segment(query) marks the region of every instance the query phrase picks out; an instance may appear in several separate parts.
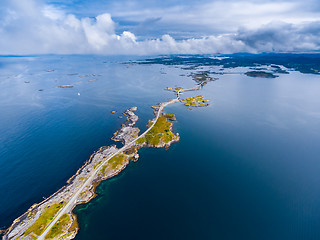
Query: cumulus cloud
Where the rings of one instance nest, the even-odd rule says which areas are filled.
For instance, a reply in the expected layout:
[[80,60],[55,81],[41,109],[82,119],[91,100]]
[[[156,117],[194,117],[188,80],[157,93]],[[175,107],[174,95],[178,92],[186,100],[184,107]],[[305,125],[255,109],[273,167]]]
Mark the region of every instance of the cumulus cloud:
[[[86,17],[78,17],[52,5],[45,4],[39,0],[10,0],[0,11],[1,16],[0,31],[0,54],[4,55],[11,54],[44,54],[48,53],[67,54],[135,54],[139,55],[166,54],[227,53],[241,52],[282,51],[311,51],[320,50],[320,20],[307,23],[287,23],[280,21],[273,22],[252,28],[240,28],[232,32],[205,36],[198,38],[191,38],[178,41],[168,34],[152,39],[140,39],[133,33],[127,30],[117,34],[117,25],[109,13],[104,13],[92,18]],[[154,24],[163,18],[150,18],[138,27],[141,28],[149,24]]]

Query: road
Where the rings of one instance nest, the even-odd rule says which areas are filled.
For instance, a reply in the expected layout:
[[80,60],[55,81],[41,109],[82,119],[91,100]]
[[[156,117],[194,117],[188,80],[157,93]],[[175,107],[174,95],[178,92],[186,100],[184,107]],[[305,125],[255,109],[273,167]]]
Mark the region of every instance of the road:
[[193,88],[185,89],[178,89],[180,90],[176,91],[177,97],[177,99],[180,99],[180,96],[183,92],[190,91],[200,90],[202,86],[203,85],[199,85],[199,86]]
[[163,110],[163,108],[171,104],[180,101],[177,99],[172,99],[172,100],[168,102],[162,103],[159,109],[155,119],[150,127],[143,133],[138,137],[126,145],[121,148],[117,151],[108,157],[104,162],[100,164],[92,174],[84,183],[74,194],[64,207],[61,208],[42,234],[36,239],[40,240],[44,240],[46,235],[61,217],[64,214],[69,212],[73,209],[76,204],[77,199],[81,192],[92,182],[95,177],[95,176],[108,161],[113,157],[117,155],[131,147],[137,140],[145,136],[153,127],[155,125]]

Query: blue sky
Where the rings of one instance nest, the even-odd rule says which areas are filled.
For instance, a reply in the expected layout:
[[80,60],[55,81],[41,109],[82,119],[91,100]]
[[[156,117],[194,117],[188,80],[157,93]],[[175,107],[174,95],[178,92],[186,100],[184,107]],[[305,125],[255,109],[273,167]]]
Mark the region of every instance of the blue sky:
[[320,50],[320,1],[308,0],[277,1],[273,0],[244,0],[240,1],[232,0],[191,0],[187,1],[175,0],[69,0],[1,0],[0,7],[0,54],[22,54],[71,53],[85,54],[89,53],[100,54],[137,54],[142,55],[180,53],[209,53],[258,52],[307,52]]

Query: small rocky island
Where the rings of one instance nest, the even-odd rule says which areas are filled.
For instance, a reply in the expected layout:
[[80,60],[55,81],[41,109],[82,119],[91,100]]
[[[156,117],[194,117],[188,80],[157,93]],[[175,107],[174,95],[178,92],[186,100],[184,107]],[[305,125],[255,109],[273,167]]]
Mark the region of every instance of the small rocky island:
[[55,87],[57,88],[72,88],[75,86],[71,85],[61,85],[59,86]]
[[133,107],[127,110],[123,113],[126,117],[127,118],[127,122],[124,124],[122,124],[121,128],[114,133],[113,135],[114,135],[111,139],[115,141],[120,141],[125,145],[129,143],[136,138],[137,138],[140,131],[140,129],[134,126],[138,120],[139,119],[137,115],[136,116],[134,112],[137,110],[137,107]]

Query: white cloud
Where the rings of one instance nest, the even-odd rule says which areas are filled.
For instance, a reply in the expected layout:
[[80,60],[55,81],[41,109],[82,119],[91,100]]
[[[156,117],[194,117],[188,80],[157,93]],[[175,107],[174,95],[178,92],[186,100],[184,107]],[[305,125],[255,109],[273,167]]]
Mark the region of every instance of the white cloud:
[[[316,21],[308,23],[291,24],[280,21],[273,21],[267,24],[259,24],[255,23],[250,25],[242,24],[246,27],[228,29],[229,32],[197,38],[192,38],[178,41],[166,34],[159,38],[139,40],[131,31],[125,31],[116,35],[116,24],[108,13],[101,14],[93,18],[79,18],[51,5],[47,5],[38,0],[30,0],[26,1],[10,0],[3,11],[0,27],[0,54],[44,54],[48,53],[67,54],[79,53],[112,54],[139,54],[149,55],[153,54],[186,53],[192,54],[201,53],[218,53],[248,52],[271,51],[305,51],[320,50],[320,24]],[[224,13],[229,17],[234,16],[239,20],[243,14],[248,14],[254,10],[254,4],[247,4],[244,10],[236,13],[235,9],[242,6],[232,2],[231,9]],[[275,6],[270,3],[257,8],[253,16],[263,15],[263,8],[266,8],[266,12],[271,12]],[[214,7],[203,9],[204,15],[209,15],[221,11],[221,5],[215,3]],[[291,4],[287,3],[279,6],[273,14],[282,13],[294,8]],[[145,24],[154,22],[163,21],[157,18],[157,21],[146,21]],[[199,18],[199,22],[206,21],[205,18]],[[170,19],[170,15],[165,15],[164,19]],[[189,19],[196,17],[190,13]]]
[[[194,34],[195,31],[203,35],[208,35],[235,32],[240,27],[253,28],[257,28],[264,24],[274,21],[281,21],[295,24],[299,24],[306,21],[320,21],[320,15],[319,11],[311,10],[309,6],[314,6],[313,0],[282,0],[278,1],[268,0],[261,1],[257,0],[212,0],[202,4],[189,4],[189,1],[182,5],[174,5],[164,8],[157,6],[151,9],[143,7],[143,0],[140,5],[136,5],[132,8],[121,8],[121,0],[118,7],[110,9],[113,16],[119,20],[128,21],[137,21],[141,23],[147,19],[161,17],[161,19],[154,27],[169,31],[178,37],[181,34],[190,32]],[[135,32],[134,28],[131,30]]]

